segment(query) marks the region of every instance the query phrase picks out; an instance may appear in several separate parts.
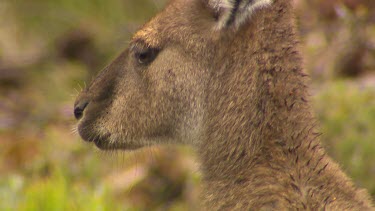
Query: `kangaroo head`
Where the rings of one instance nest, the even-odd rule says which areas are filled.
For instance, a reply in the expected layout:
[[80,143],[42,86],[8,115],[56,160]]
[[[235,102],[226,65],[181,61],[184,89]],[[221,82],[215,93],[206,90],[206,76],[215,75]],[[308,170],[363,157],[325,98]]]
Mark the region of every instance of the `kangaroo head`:
[[214,0],[174,0],[165,9],[146,24],[134,35],[128,48],[121,55],[105,68],[77,98],[74,111],[75,117],[79,120],[78,127],[79,134],[84,140],[94,142],[100,149],[134,149],[155,144],[172,142],[195,144],[202,131],[202,125],[206,108],[206,99],[210,89],[210,76],[222,66],[227,55],[226,48],[231,45],[232,37],[239,31],[242,26],[248,23],[252,13],[262,7],[270,4],[270,0],[250,0],[246,1]]

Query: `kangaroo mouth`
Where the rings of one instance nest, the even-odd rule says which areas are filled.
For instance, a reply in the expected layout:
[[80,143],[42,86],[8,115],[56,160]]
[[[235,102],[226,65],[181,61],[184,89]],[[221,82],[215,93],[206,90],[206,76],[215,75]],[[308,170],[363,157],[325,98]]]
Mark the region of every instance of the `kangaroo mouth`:
[[85,114],[83,116],[79,121],[77,128],[80,136],[84,141],[93,143],[97,146],[96,147],[102,150],[104,150],[111,149],[110,145],[111,145],[110,139],[111,135],[110,133],[106,133],[102,134],[95,130],[95,123],[97,116],[97,113],[93,113],[96,115],[89,115],[94,112],[90,112],[89,108],[85,110]]
[[109,140],[110,134],[105,134],[104,136],[100,136],[92,139],[87,141],[89,142],[93,142],[96,146],[98,148],[102,150],[110,149],[109,144],[110,146],[109,142],[110,144]]
[[81,122],[78,126],[78,132],[80,136],[83,140],[87,142],[91,142],[95,144],[99,149],[103,149],[106,148],[107,143],[109,143],[110,133],[102,135],[97,133],[91,129],[85,124],[84,123],[86,122]]
[[94,143],[97,148],[101,150],[135,150],[141,148],[142,146],[133,143],[127,143],[122,141],[116,140],[111,140],[111,133],[100,134],[92,129],[93,127],[88,124],[88,122],[80,122],[78,126],[78,132],[82,139],[87,142],[92,143]]

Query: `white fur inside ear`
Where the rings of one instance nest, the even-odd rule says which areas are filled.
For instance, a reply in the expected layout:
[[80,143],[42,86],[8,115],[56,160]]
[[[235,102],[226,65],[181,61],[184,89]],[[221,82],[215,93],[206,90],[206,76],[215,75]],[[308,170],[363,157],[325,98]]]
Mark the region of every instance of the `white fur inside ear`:
[[219,11],[221,9],[231,9],[235,6],[234,5],[235,0],[209,0],[209,6],[210,6],[216,10]]
[[271,5],[273,0],[241,0],[237,6],[236,4],[236,0],[209,0],[209,4],[213,9],[219,13],[219,19],[217,25],[214,27],[218,30],[228,27],[233,26],[237,29],[238,28],[247,21],[250,16],[255,12],[260,9]]

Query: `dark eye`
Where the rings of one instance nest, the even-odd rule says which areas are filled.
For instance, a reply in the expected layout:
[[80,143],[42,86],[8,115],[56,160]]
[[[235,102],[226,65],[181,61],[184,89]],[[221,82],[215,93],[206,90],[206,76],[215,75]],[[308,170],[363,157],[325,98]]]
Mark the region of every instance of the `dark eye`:
[[136,58],[138,63],[143,65],[147,65],[151,63],[156,57],[159,51],[158,49],[152,48],[148,48],[144,50],[146,51],[136,53],[135,56]]

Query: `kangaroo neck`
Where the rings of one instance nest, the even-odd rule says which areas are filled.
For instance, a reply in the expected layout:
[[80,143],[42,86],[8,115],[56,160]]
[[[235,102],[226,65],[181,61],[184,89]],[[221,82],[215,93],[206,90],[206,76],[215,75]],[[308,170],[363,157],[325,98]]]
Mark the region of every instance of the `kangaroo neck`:
[[313,139],[313,119],[310,113],[310,106],[308,101],[305,75],[302,70],[302,61],[297,48],[298,44],[291,10],[291,6],[289,2],[282,0],[274,3],[277,4],[270,13],[261,12],[250,22],[248,27],[240,30],[230,41],[223,57],[224,63],[217,67],[217,71],[212,74],[208,90],[207,109],[205,120],[205,132],[200,150],[203,172],[216,173],[222,177],[230,176],[234,172],[239,172],[241,168],[248,169],[259,157],[263,159],[285,148],[309,145],[306,140]]

